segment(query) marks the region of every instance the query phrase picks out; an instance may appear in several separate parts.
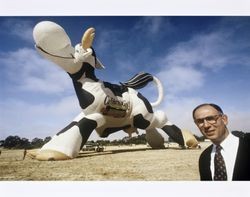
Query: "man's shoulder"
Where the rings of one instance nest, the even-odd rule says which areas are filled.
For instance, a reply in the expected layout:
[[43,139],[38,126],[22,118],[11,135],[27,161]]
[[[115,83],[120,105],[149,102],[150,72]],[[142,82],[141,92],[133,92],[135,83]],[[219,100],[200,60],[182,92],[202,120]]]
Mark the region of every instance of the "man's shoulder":
[[240,144],[241,144],[249,149],[250,149],[250,133],[245,133],[244,136],[240,137]]
[[250,140],[250,133],[245,133],[244,136],[245,139]]
[[231,133],[235,136],[241,138],[239,139],[250,140],[250,133],[246,133],[241,131],[232,131]]
[[201,153],[200,158],[201,159],[205,157],[206,157],[211,154],[212,149],[213,145],[210,145]]

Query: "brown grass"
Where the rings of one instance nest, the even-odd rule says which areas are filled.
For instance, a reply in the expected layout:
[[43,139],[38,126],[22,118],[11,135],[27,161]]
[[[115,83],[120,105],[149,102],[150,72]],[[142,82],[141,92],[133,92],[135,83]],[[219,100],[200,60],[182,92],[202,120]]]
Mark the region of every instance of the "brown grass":
[[99,181],[143,181],[167,181],[171,180],[176,181],[195,180],[199,180],[198,164],[199,154],[211,143],[201,143],[201,149],[195,149],[185,150],[179,149],[176,144],[170,144],[169,148],[158,150],[153,150],[145,145],[119,146],[106,147],[104,152],[100,152],[100,153],[88,151],[81,152],[76,159],[63,161],[38,161],[26,157],[23,161],[23,150],[2,150],[2,154],[0,156],[0,180],[32,180],[36,181],[41,180],[51,181],[60,180]]

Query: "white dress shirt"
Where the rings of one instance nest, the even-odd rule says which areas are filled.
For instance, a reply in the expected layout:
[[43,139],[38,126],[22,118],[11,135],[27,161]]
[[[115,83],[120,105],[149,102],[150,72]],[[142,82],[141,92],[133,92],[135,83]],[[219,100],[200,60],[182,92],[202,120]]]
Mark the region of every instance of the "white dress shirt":
[[[220,144],[222,148],[221,153],[224,159],[226,167],[227,173],[227,177],[228,181],[231,181],[233,177],[234,166],[237,154],[237,152],[239,144],[239,138],[230,133],[229,134],[224,141]],[[212,175],[212,178],[214,175],[214,158],[216,149],[216,145],[214,144],[213,143],[213,148],[211,154],[211,162],[210,167]]]

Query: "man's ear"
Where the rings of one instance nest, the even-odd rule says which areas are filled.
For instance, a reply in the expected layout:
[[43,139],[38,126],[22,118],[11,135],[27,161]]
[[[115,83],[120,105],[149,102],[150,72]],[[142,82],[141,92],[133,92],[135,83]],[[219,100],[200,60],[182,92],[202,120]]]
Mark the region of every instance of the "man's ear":
[[228,116],[224,114],[222,116],[222,120],[225,125],[229,124],[228,123]]

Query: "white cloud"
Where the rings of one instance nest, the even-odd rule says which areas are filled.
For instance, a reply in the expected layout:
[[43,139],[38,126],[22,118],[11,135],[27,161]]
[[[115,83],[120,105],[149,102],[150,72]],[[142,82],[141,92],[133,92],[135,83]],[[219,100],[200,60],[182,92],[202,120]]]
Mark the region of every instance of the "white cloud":
[[106,28],[108,27],[101,27],[100,29],[103,31],[98,32],[98,34],[95,39],[94,45],[97,50],[97,53],[104,50],[104,52],[106,52],[110,53],[112,51],[106,51],[109,50],[113,46],[117,45],[118,47],[119,45],[121,46],[124,44],[121,44],[127,40],[124,40],[122,36],[124,33],[124,32],[120,30],[108,29]]
[[175,67],[171,67],[168,69],[164,70],[157,74],[163,83],[166,90],[167,94],[176,94],[185,91],[193,90],[202,86],[204,82],[204,75],[199,71],[191,67],[177,66]]
[[177,44],[174,48],[172,48],[169,54],[165,57],[164,62],[169,65],[174,66],[197,67],[197,66],[202,67],[208,68],[214,70],[214,71],[219,69],[230,63],[231,63],[232,57],[228,50],[230,49],[228,47],[231,43],[226,39],[226,35],[222,33],[218,32],[213,33],[198,35],[194,36],[193,38],[188,41]]
[[243,50],[248,45],[236,42],[233,41],[233,32],[226,32],[221,29],[220,30],[208,33],[199,34],[195,35],[189,40],[182,42],[178,43],[170,49],[166,55],[158,60],[158,65],[162,65],[160,70],[157,75],[161,78],[165,85],[167,91],[172,93],[177,94],[184,91],[188,91],[200,88],[204,85],[205,80],[211,73],[220,71],[221,69],[230,65],[245,65],[247,60],[250,59],[246,55],[238,53],[239,49]]
[[246,132],[250,132],[250,125],[249,121],[250,113],[249,108],[244,109],[246,110],[240,109],[242,110],[237,109],[237,107],[233,107],[231,106],[223,110],[225,114],[227,114],[229,122],[228,125],[229,130],[236,130]]
[[134,29],[135,31],[139,31],[141,35],[142,34],[146,33],[151,36],[154,35],[160,36],[163,31],[165,35],[166,34],[172,32],[175,28],[168,19],[169,18],[157,16],[144,16],[135,24]]
[[0,28],[9,34],[10,34],[23,40],[29,42],[33,42],[33,38],[32,34],[33,30],[33,25],[30,20],[16,19],[7,19],[9,20],[5,20],[2,28]]
[[181,97],[183,98],[173,96],[171,97],[165,98],[165,101],[162,107],[163,110],[165,111],[168,118],[172,123],[177,125],[179,128],[183,129],[187,129],[191,131],[193,133],[199,136],[201,135],[199,131],[193,121],[192,116],[192,112],[195,107],[205,101],[201,98],[197,97]]
[[1,114],[1,125],[0,129],[1,131],[0,140],[10,135],[18,135],[22,137],[30,138],[51,136],[55,134],[60,130],[69,124],[73,119],[76,116],[80,113],[80,108],[78,104],[77,98],[74,96],[70,96],[68,97],[64,97],[56,102],[52,102],[40,104],[34,104],[19,100],[18,98],[8,100],[4,102],[0,102]]
[[26,48],[23,48],[16,51],[3,54],[1,54],[0,59],[1,64],[5,66],[5,71],[10,81],[14,87],[13,88],[24,91],[31,91],[44,93],[51,94],[64,92],[72,88],[72,84],[70,79],[68,75],[62,70],[54,64],[48,61],[43,58],[34,50]]
[[[5,89],[9,89],[8,93],[6,91],[5,99],[0,104],[1,114],[1,128],[0,126],[1,133],[0,138],[10,135],[19,135],[22,137],[34,138],[35,137],[43,137],[53,135],[68,124],[80,112],[80,108],[74,90],[70,77],[62,70],[54,64],[49,62],[38,55],[36,51],[28,48],[24,48],[13,52],[3,53],[0,56],[0,60],[2,68],[2,72],[3,80],[5,80]],[[11,92],[11,97],[7,94]],[[36,100],[32,100],[33,96],[34,96]],[[29,101],[23,99],[27,97]],[[40,97],[37,96],[39,92]],[[21,97],[18,95],[24,95]]]
[[160,29],[163,21],[163,18],[159,17],[143,17],[140,21],[139,20],[135,26],[135,29],[143,30],[146,29],[152,34],[153,34],[157,33]]
[[[201,135],[195,124],[193,123],[191,111],[199,104],[206,102],[205,98],[199,97],[197,94],[197,90],[205,85],[205,80],[209,77],[211,73],[221,71],[221,69],[230,65],[245,65],[248,58],[243,54],[237,52],[246,48],[247,44],[241,43],[234,41],[232,32],[225,32],[221,29],[211,33],[196,35],[186,42],[182,42],[171,48],[169,53],[159,60],[159,65],[162,65],[161,69],[156,75],[160,78],[164,85],[165,91],[165,99],[162,107],[171,121],[181,128],[185,128],[190,130],[197,135]],[[242,110],[234,109],[226,113],[230,116],[229,127],[230,130],[238,130],[249,131],[250,127],[249,122],[247,119],[250,115],[248,110]],[[190,93],[194,92],[194,96],[190,97],[185,94],[188,90]]]

